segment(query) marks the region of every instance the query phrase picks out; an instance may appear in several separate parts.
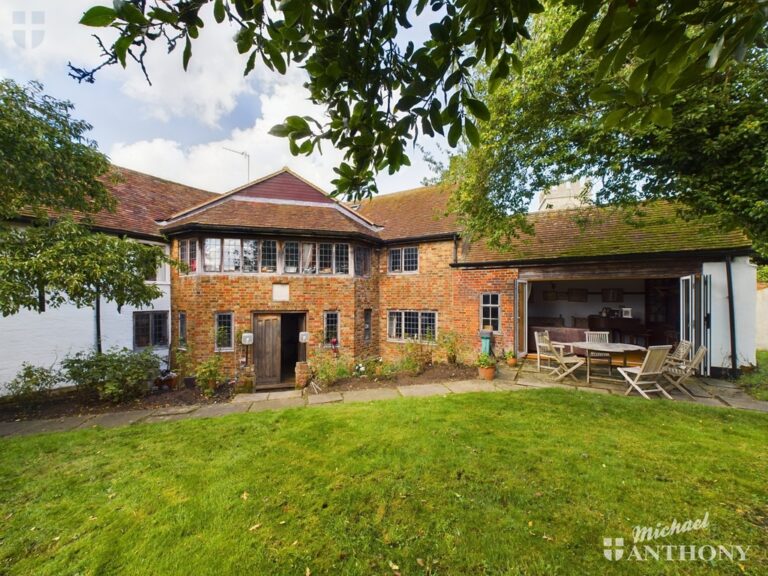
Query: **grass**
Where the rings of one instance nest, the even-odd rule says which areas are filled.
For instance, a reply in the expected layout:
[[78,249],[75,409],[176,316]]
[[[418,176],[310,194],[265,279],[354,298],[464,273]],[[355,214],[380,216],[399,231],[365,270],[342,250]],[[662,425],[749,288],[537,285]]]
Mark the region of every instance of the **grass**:
[[744,374],[739,379],[739,383],[745,390],[748,393],[757,399],[768,401],[768,350],[757,350],[757,367],[753,372]]
[[[768,572],[768,416],[757,413],[550,389],[510,393],[475,394],[296,410],[0,440],[0,574],[127,574],[380,575],[644,574],[764,574]],[[603,558],[603,536],[630,538],[632,527],[700,517],[709,512],[710,529],[666,539],[664,543],[699,543],[751,545],[746,563],[610,562]]]

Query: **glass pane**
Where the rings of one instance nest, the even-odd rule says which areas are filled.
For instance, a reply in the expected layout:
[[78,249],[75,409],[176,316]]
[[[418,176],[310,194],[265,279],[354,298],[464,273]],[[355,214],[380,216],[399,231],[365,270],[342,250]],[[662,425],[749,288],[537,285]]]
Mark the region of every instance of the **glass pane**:
[[402,249],[390,249],[389,256],[389,272],[398,272],[402,271],[401,265]]
[[185,312],[179,312],[179,342],[182,346],[186,344],[187,334],[187,321]]
[[349,265],[348,244],[335,244],[335,272],[338,274],[349,274]]
[[240,271],[241,261],[241,241],[238,239],[224,239],[223,244],[223,271],[227,272]]
[[392,339],[402,339],[402,313],[398,311],[390,311],[388,315],[388,337]]
[[436,312],[421,312],[421,339],[425,341],[434,341],[436,338]]
[[372,325],[372,309],[364,309],[364,341],[371,341]]
[[410,272],[418,270],[418,247],[408,247],[403,249],[403,271]]
[[188,244],[188,240],[183,240],[179,242],[179,260],[183,263],[188,265],[189,263]]
[[196,272],[197,268],[197,240],[188,240],[188,248],[189,258],[188,262],[190,270],[190,272]]
[[367,276],[370,274],[371,258],[370,248],[359,246],[354,248],[355,266],[355,276]]
[[167,312],[162,312],[160,313],[153,313],[151,317],[152,345],[155,346],[166,346],[168,343],[167,316]]
[[265,272],[272,273],[277,271],[277,248],[276,241],[272,240],[266,240],[262,242],[261,257],[261,272]]
[[258,251],[259,246],[257,240],[243,240],[243,272],[258,272]]
[[134,316],[134,346],[138,348],[145,347],[150,345],[150,317],[148,313],[136,313]]
[[232,348],[232,315],[229,313],[221,313],[216,315],[216,347],[220,349],[223,348]]
[[325,312],[325,319],[324,343],[338,345],[338,312]]
[[314,274],[316,271],[316,245],[313,243],[304,243],[302,246],[302,273],[307,274]]
[[407,311],[403,313],[404,315],[404,339],[419,339],[419,312]]
[[204,242],[204,270],[216,272],[220,271],[221,265],[221,239],[211,238],[206,238]]
[[290,242],[285,242],[284,247],[284,271],[287,273],[299,273],[300,259],[299,242]]
[[323,274],[329,274],[333,273],[332,262],[333,264],[333,245],[326,243],[319,244],[318,265],[318,273]]

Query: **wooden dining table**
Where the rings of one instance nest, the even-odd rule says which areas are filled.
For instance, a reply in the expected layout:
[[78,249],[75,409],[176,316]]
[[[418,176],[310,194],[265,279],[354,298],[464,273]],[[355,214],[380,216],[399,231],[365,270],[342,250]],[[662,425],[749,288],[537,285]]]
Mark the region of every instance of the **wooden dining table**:
[[613,382],[625,382],[621,379],[615,378],[608,376],[592,376],[591,371],[591,357],[593,352],[604,353],[609,353],[611,362],[614,354],[623,354],[623,365],[627,366],[627,353],[635,351],[645,351],[647,348],[637,345],[615,342],[589,342],[583,341],[581,342],[569,342],[568,346],[574,349],[586,350],[587,384],[596,379],[605,380]]

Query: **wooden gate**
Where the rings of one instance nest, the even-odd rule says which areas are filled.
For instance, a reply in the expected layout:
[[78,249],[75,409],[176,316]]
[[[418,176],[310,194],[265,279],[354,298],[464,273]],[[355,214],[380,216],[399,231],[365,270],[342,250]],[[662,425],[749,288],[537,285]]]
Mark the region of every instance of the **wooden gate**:
[[254,333],[253,352],[255,385],[280,383],[281,377],[281,320],[279,315],[254,315]]

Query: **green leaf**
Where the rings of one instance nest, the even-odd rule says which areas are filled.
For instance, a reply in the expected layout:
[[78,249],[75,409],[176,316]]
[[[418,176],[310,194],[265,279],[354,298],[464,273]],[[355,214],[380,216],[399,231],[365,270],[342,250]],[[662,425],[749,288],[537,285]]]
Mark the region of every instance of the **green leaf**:
[[470,143],[474,146],[479,146],[480,142],[480,135],[477,128],[473,122],[468,118],[466,118],[464,125],[465,132]]
[[412,95],[403,95],[397,103],[395,107],[397,110],[406,111],[410,110],[410,109],[421,101],[419,97]]
[[481,101],[477,99],[471,98],[466,98],[465,104],[472,114],[477,118],[481,120],[486,121],[490,120],[490,113],[486,105]]
[[447,137],[449,145],[454,149],[457,145],[462,133],[462,124],[460,118],[456,118],[450,127],[449,132]]
[[214,18],[217,23],[222,23],[226,17],[226,13],[224,4],[223,0],[215,0],[214,7]]
[[254,69],[255,65],[255,60],[258,54],[258,50],[254,50],[250,55],[247,62],[244,72],[244,76],[246,76]]
[[85,12],[79,23],[87,26],[96,27],[105,27],[110,25],[117,17],[115,10],[109,7],[101,6],[94,6]]
[[603,119],[603,124],[608,128],[612,128],[617,126],[624,118],[628,114],[629,108],[623,107],[612,111],[606,115]]
[[188,69],[188,65],[192,54],[191,40],[187,35],[183,55],[183,68],[185,71]]
[[271,135],[279,137],[286,137],[290,135],[292,131],[286,124],[277,124],[270,129],[268,133]]
[[660,106],[656,106],[651,109],[650,113],[650,117],[651,121],[660,126],[665,127],[670,127],[673,122],[673,115],[671,110]]
[[115,54],[119,62],[124,69],[126,66],[126,59],[127,53],[133,41],[132,36],[122,36],[116,40],[113,46]]
[[593,20],[593,14],[587,13],[579,17],[568,30],[564,36],[559,48],[559,53],[566,53],[576,47],[583,38],[588,27]]

